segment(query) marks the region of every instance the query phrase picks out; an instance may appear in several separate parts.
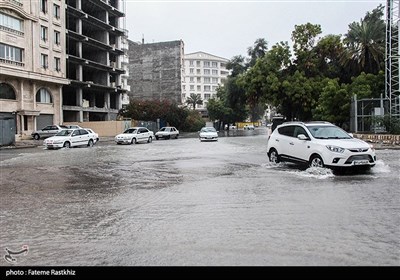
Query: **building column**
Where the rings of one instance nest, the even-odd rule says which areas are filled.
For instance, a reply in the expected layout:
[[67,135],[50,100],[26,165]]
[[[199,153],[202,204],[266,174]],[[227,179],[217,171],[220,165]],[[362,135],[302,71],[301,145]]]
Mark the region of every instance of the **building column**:
[[[82,90],[83,89],[79,88],[77,89],[76,90],[76,106],[78,106],[82,108],[83,102],[83,97]],[[78,115],[78,122],[83,122],[83,113],[82,109],[77,113]]]

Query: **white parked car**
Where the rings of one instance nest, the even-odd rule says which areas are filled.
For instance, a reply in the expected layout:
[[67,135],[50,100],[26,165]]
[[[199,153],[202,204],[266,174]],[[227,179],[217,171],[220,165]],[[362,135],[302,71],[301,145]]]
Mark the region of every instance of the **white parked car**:
[[199,137],[200,141],[218,141],[218,133],[214,127],[203,127],[199,132]]
[[135,144],[140,142],[144,142],[151,143],[154,137],[154,133],[146,128],[144,127],[132,127],[127,129],[123,132],[123,133],[116,136],[115,137],[115,142],[118,144]]
[[179,136],[179,130],[178,130],[174,127],[162,127],[157,133],[156,131],[155,137],[158,141],[160,139],[158,138],[168,139],[173,138],[177,139]]
[[93,134],[89,133],[86,129],[64,129],[52,137],[45,139],[43,143],[44,146],[49,149],[67,148],[79,146],[87,146],[92,147],[96,141]]
[[282,161],[301,163],[306,164],[311,167],[328,167],[333,169],[347,167],[361,167],[367,169],[375,165],[376,159],[375,151],[373,146],[361,140],[353,138],[352,136],[340,128],[328,122],[312,122],[308,123],[296,122],[287,122],[278,126],[269,137],[267,148],[269,160],[276,163]]

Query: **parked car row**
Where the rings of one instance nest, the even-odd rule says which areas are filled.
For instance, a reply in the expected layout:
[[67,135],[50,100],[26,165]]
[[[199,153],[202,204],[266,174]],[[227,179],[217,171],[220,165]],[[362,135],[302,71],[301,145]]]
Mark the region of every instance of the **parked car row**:
[[[37,140],[44,138],[43,144],[47,149],[69,148],[79,146],[87,146],[91,147],[99,141],[99,135],[90,128],[83,128],[78,125],[71,125],[67,126],[63,125],[50,125],[31,133],[32,137]],[[156,140],[163,139],[178,139],[179,135],[179,130],[174,127],[164,127],[154,134],[154,132],[145,127],[130,127],[122,133],[115,136],[114,141],[118,144],[134,144],[142,142],[151,143],[155,138]],[[203,127],[199,132],[199,141],[218,141],[218,132],[212,127]]]

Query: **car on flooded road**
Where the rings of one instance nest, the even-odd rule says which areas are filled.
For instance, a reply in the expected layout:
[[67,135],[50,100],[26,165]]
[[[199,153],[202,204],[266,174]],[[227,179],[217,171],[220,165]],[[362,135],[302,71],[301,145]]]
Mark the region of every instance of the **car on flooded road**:
[[373,146],[361,140],[353,138],[352,136],[340,128],[328,122],[311,122],[307,123],[299,122],[287,122],[280,125],[273,131],[268,140],[267,149],[268,156],[270,161],[275,163],[282,162],[291,162],[305,164],[311,167],[328,167],[333,169],[355,167],[364,169],[368,169],[374,166],[376,161],[375,151]]
[[156,132],[155,136],[156,140],[159,140],[160,138],[167,139],[172,139],[170,138],[178,139],[179,135],[179,130],[178,130],[174,127],[163,127],[157,132]]
[[140,142],[144,142],[151,143],[154,137],[154,135],[153,131],[151,131],[144,127],[131,127],[127,129],[122,133],[115,136],[115,142],[118,144],[135,144]]
[[203,127],[199,132],[199,138],[201,142],[204,141],[218,141],[218,133],[214,127]]
[[96,140],[93,134],[88,132],[86,129],[65,129],[56,134],[56,135],[46,139],[43,141],[43,145],[48,149],[70,148],[80,146],[87,146],[91,147],[95,144]]

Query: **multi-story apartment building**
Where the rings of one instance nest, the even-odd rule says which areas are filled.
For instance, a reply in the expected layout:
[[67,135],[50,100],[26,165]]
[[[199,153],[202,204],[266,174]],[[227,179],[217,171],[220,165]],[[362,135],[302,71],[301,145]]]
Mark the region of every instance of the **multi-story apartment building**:
[[1,133],[0,145],[6,145],[12,143],[17,135],[30,135],[32,131],[46,123],[62,123],[62,117],[61,98],[63,86],[69,83],[66,77],[65,28],[65,1],[57,0],[0,0],[0,125]]
[[196,52],[194,53],[186,54],[184,63],[185,75],[182,85],[182,103],[185,103],[187,98],[193,93],[199,95],[203,101],[203,105],[197,105],[196,109],[200,111],[203,117],[209,116],[206,109],[208,100],[216,95],[218,86],[222,84],[229,74],[229,70],[226,69],[226,65],[229,60],[227,59],[203,52]]
[[62,95],[63,121],[68,122],[115,120],[119,111],[122,107],[122,94],[126,91],[123,87],[122,77],[124,73],[123,64],[124,53],[122,41],[127,32],[123,29],[124,5],[124,0],[66,0],[67,8],[66,26],[67,30],[67,76],[70,80],[70,85],[63,87]]
[[181,40],[167,42],[149,43],[136,43],[129,40],[129,77],[128,82],[130,86],[130,98],[135,99],[153,99],[162,100],[166,99],[181,104],[181,87],[183,70],[184,52],[184,42]]

